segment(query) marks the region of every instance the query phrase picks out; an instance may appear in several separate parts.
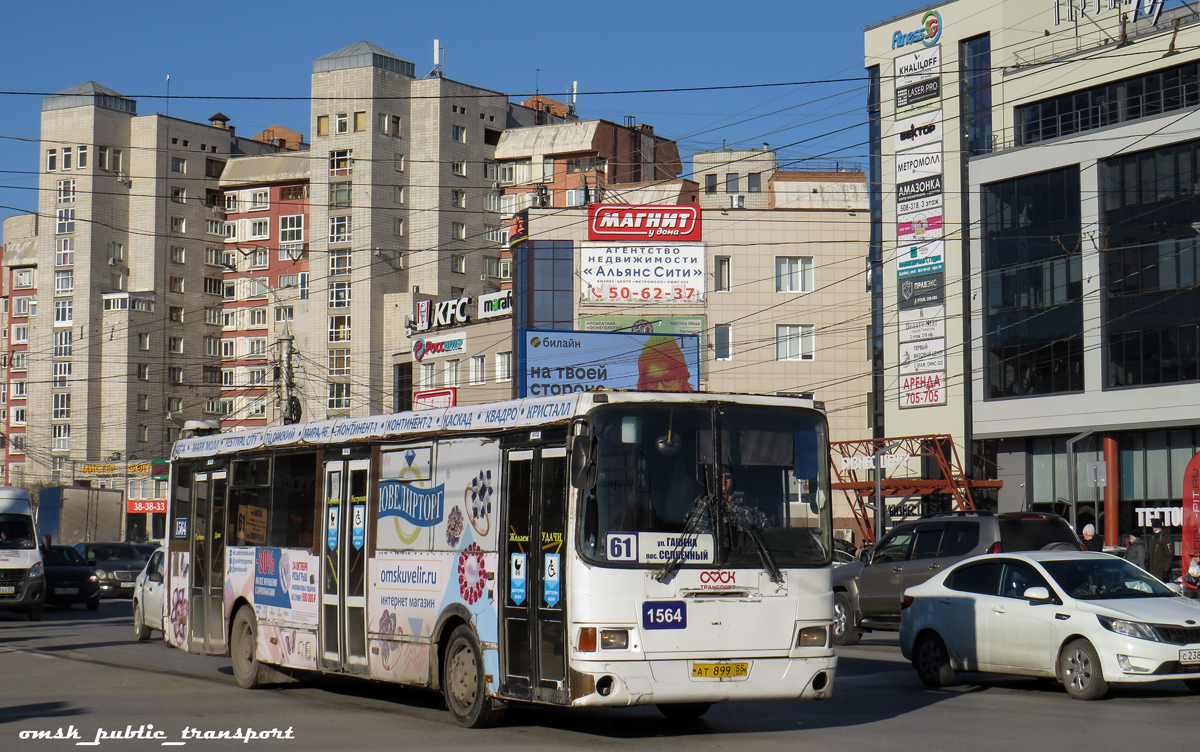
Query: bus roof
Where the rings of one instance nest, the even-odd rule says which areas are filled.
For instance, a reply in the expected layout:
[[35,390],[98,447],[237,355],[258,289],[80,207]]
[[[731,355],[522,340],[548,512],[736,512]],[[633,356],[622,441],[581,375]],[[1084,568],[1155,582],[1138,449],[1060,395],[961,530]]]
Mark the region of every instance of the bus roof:
[[280,426],[264,426],[246,430],[178,440],[172,448],[172,460],[179,460],[274,448],[335,445],[357,441],[400,440],[446,431],[489,431],[560,424],[587,412],[598,402],[707,402],[731,399],[748,404],[813,408],[812,399],[755,395],[732,395],[712,393],[612,392],[583,392],[554,397],[527,398],[500,402],[380,415],[338,418],[314,422]]

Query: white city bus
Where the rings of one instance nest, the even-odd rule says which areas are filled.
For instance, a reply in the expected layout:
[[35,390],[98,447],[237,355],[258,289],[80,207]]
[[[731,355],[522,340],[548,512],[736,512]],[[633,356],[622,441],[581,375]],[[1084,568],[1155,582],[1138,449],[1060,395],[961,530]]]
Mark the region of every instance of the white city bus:
[[831,647],[831,523],[827,421],[809,400],[765,396],[599,392],[248,430],[181,440],[173,448],[166,639],[191,653],[230,654],[238,683],[250,689],[288,669],[347,674],[442,690],[455,721],[471,728],[495,723],[511,701],[575,707],[655,704],[670,717],[697,717],[716,701],[828,697],[837,661]]

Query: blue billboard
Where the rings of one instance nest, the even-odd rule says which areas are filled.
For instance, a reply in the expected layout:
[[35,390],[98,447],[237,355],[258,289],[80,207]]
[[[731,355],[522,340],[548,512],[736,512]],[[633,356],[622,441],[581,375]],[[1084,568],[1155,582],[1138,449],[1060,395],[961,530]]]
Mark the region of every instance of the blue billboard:
[[698,335],[570,331],[523,329],[519,334],[518,375],[518,397],[549,396],[604,389],[633,389],[647,391],[692,392],[699,389],[700,344]]

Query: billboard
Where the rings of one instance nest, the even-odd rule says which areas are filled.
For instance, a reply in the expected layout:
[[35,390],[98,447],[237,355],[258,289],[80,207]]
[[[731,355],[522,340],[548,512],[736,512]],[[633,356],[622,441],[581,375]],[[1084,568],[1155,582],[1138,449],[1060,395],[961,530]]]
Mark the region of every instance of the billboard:
[[588,206],[588,239],[631,242],[665,242],[698,241],[702,240],[700,207],[694,206],[667,205],[663,206],[645,205],[598,205]]
[[542,330],[527,329],[519,332],[519,373],[518,396],[546,396],[604,389],[633,389],[649,391],[687,392],[697,391],[700,365],[699,336],[684,335]]
[[653,245],[583,242],[581,246],[580,280],[585,301],[614,304],[673,303],[695,303],[703,300],[705,293],[705,246],[701,244]]

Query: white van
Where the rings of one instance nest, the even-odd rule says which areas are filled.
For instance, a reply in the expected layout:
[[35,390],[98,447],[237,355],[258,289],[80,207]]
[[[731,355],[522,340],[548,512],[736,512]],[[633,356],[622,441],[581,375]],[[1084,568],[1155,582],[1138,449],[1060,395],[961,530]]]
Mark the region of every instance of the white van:
[[31,501],[28,492],[23,489],[5,487],[0,489],[0,609],[25,611],[33,622],[42,619],[45,590],[44,569],[35,526]]

